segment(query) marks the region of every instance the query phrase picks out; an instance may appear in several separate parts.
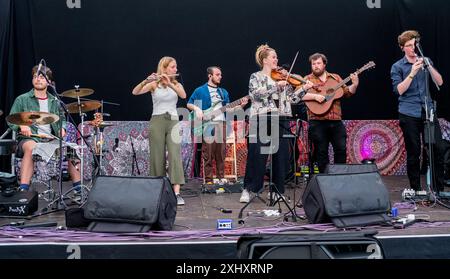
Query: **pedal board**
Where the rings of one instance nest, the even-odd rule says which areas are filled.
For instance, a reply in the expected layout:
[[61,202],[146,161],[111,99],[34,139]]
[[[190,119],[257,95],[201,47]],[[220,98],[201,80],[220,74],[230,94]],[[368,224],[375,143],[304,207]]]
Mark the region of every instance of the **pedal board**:
[[223,185],[217,184],[202,184],[201,188],[201,192],[204,193],[216,194],[227,193],[241,193],[243,189],[243,183],[237,182],[236,183],[224,184]]
[[416,191],[413,189],[404,189],[402,193],[402,199],[403,201],[414,200],[420,200],[427,199],[428,197],[428,195],[426,191]]

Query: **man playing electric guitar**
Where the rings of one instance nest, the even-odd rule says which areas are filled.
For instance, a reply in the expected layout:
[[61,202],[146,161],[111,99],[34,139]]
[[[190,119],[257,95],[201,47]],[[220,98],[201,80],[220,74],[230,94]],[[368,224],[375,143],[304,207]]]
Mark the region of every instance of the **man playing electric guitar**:
[[[210,119],[206,119],[207,123],[201,129],[203,134],[202,145],[202,158],[204,162],[204,175],[205,183],[213,183],[212,163],[214,159],[216,163],[216,174],[220,184],[225,183],[224,174],[224,168],[226,140],[226,133],[225,116],[223,112]],[[212,66],[207,68],[208,82],[205,84],[195,89],[188,102],[187,108],[195,112],[196,119],[204,119],[205,111],[212,112],[219,110],[230,103],[228,91],[223,88],[219,87],[222,77],[221,69],[217,66]],[[244,106],[248,103],[247,99],[242,99],[241,105]]]

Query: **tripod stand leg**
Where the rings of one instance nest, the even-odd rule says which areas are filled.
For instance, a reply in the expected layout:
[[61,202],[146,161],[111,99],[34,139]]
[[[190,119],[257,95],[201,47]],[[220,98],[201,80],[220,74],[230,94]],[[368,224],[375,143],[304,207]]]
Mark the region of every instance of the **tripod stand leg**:
[[243,213],[243,212],[256,198],[263,202],[264,203],[266,203],[266,201],[260,197],[259,193],[258,193],[250,199],[249,202],[244,205],[241,209],[238,216],[239,219],[242,219]]
[[[292,215],[292,219],[295,223],[297,220],[297,218],[304,219],[306,218],[302,216],[298,216],[296,212],[295,211],[295,206],[294,204],[294,209],[290,207],[287,200],[285,198],[279,191],[276,186],[274,188],[277,195],[277,199],[270,205],[273,206],[278,203],[280,212],[281,212],[281,208],[280,201],[281,201],[284,203],[288,210]],[[269,200],[272,200],[272,196],[271,194],[271,199]]]

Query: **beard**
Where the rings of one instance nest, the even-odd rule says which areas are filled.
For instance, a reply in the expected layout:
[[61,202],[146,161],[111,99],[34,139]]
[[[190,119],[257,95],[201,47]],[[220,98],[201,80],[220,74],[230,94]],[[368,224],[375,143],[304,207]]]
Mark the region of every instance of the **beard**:
[[318,70],[313,70],[313,72],[314,76],[319,77],[325,72],[325,69],[316,69]]

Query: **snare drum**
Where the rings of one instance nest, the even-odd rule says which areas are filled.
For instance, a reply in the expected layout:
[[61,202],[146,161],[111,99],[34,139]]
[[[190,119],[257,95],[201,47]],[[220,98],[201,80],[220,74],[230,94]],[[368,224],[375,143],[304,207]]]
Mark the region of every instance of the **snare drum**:
[[[76,150],[72,148],[67,146],[63,146],[62,151],[62,155],[63,161],[70,161],[79,160],[80,158]],[[59,159],[61,155],[60,148],[56,149],[51,160],[59,161]]]
[[16,152],[17,146],[17,141],[12,139],[1,139],[0,142],[0,155],[9,155]]
[[80,149],[78,148],[67,147],[63,149],[67,150],[66,151],[64,158],[68,161],[79,161],[81,157],[80,153]]

